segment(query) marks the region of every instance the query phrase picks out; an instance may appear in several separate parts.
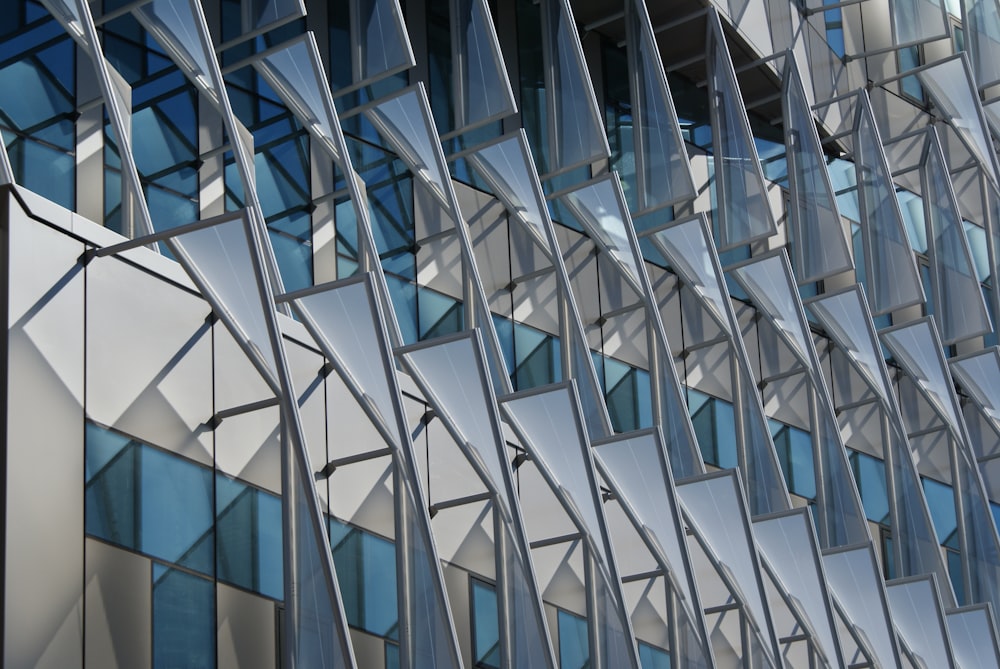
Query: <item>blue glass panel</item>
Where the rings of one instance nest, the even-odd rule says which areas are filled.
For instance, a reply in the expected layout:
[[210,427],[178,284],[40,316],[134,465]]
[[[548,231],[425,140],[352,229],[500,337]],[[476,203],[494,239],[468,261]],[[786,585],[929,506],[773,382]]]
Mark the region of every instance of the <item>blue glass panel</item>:
[[268,221],[269,236],[285,289],[291,291],[313,285],[312,244],[312,227],[311,216],[302,210]]
[[666,651],[641,642],[638,644],[641,669],[671,669],[671,665],[670,654]]
[[883,461],[861,452],[850,451],[850,458],[855,480],[857,484],[866,516],[871,521],[882,524],[889,524],[889,504],[887,495],[885,466]]
[[937,535],[938,541],[942,546],[958,548],[957,523],[954,494],[951,487],[931,479],[923,478],[922,481],[925,495]]
[[514,345],[515,359],[514,385],[518,391],[554,382],[558,377],[557,366],[559,361],[558,340],[549,335],[523,324],[514,323]]
[[500,668],[500,645],[497,595],[495,587],[481,581],[472,580],[472,612],[474,628],[473,633],[473,655],[476,667],[482,667],[486,669]]
[[91,424],[86,424],[85,464],[86,472],[85,505],[85,527],[87,533],[132,549],[136,549],[137,533],[136,498],[137,492],[135,476],[139,445],[125,437],[101,429]]
[[140,551],[206,573],[214,573],[214,550],[213,485],[211,471],[191,462],[149,447],[144,447],[140,457],[141,514]]
[[815,470],[812,437],[809,433],[792,426],[784,425],[771,421],[774,443],[782,470],[790,492],[811,499],[816,499]]
[[392,639],[398,639],[398,613],[395,547],[393,543],[357,528],[345,525],[331,518],[329,524],[331,545],[344,605],[349,624],[374,634]]
[[410,344],[418,341],[418,317],[416,293],[416,285],[390,274],[385,275],[390,298],[401,332],[403,343]]
[[557,614],[558,622],[559,660],[561,669],[584,669],[590,666],[590,654],[587,623],[586,619],[561,610]]
[[461,302],[451,297],[427,288],[419,287],[417,293],[419,328],[420,339],[429,339],[461,331],[463,327],[463,316],[464,312]]
[[400,650],[398,645],[390,643],[386,643],[385,648],[385,663],[386,669],[399,669],[400,665]]
[[222,475],[216,475],[216,494],[217,578],[279,600],[283,598],[283,574],[281,499],[277,497]]
[[153,640],[153,669],[213,669],[216,665],[215,634],[216,626],[215,603],[215,587],[213,582],[181,571],[154,564],[153,569]]

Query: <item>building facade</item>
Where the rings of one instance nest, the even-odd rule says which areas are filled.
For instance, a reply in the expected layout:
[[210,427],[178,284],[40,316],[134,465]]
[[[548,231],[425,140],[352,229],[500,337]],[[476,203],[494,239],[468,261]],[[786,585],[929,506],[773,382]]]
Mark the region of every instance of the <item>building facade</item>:
[[2,654],[4,667],[495,668],[1000,667],[995,611],[1000,601],[1000,359],[996,273],[1000,249],[1000,4],[995,0],[747,0],[727,2],[620,0],[6,0],[0,35],[0,266],[3,272]]

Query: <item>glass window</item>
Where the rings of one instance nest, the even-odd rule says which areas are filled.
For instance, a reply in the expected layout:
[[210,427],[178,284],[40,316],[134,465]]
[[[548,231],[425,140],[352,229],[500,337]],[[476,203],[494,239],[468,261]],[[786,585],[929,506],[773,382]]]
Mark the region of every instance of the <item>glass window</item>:
[[500,645],[497,595],[495,586],[476,579],[471,579],[471,586],[473,634],[473,655],[475,662],[475,667],[486,669],[500,669]]
[[667,651],[645,643],[639,642],[638,646],[641,669],[671,669],[671,660],[670,655]]
[[86,456],[85,518],[87,533],[128,548],[208,574],[214,571],[214,552],[213,493],[211,473],[207,468],[88,423],[86,429]]
[[219,579],[279,600],[283,598],[283,574],[281,501],[279,497],[262,491],[218,473],[216,479],[216,529],[217,539],[216,572]]
[[923,489],[939,543],[943,546],[958,549],[957,522],[954,494],[953,489],[949,486],[929,478],[922,478]]
[[400,653],[399,646],[396,644],[387,642],[385,645],[385,665],[386,669],[399,669],[400,665],[400,659],[399,655]]
[[705,462],[724,469],[738,466],[736,442],[735,419],[733,404],[690,389],[688,391],[690,415],[697,439]]
[[773,439],[780,465],[790,492],[809,499],[816,499],[815,471],[812,438],[810,433],[794,427],[769,420]]
[[561,669],[584,669],[590,666],[590,654],[588,630],[586,619],[562,610],[557,612],[558,626],[559,662]]
[[373,634],[391,639],[398,639],[398,612],[395,546],[392,542],[331,518],[329,522],[331,546],[341,592],[349,624]]
[[866,517],[873,522],[883,524],[889,524],[889,505],[886,486],[885,466],[883,461],[861,452],[855,451],[849,451],[849,459],[851,463],[855,480],[859,490]]
[[153,669],[174,669],[180,667],[188,669],[213,669],[216,665],[215,633],[216,627],[215,602],[215,587],[212,581],[154,563],[152,588],[153,654]]
[[559,380],[558,368],[559,360],[559,340],[552,336],[528,326],[514,322],[514,348],[515,356],[514,387],[518,390],[523,390],[554,382]]

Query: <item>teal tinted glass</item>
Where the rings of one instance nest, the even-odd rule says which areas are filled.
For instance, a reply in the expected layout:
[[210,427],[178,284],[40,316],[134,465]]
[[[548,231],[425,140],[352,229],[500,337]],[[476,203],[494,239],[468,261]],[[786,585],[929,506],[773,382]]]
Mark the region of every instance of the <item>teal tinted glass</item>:
[[265,492],[217,473],[216,478],[216,534],[217,538],[216,571],[218,579],[278,599],[283,597],[282,558],[282,525],[280,497]]
[[215,633],[216,627],[215,602],[215,587],[212,581],[154,563],[153,569],[152,604],[153,636],[153,669],[173,669],[180,666],[189,669],[213,669],[216,665]]
[[671,661],[670,654],[665,650],[640,642],[638,643],[640,663],[642,669],[671,669]]
[[473,580],[471,595],[472,599],[473,633],[473,653],[476,668],[491,669],[500,669],[500,644],[497,599],[497,595],[495,587],[481,581]]
[[349,624],[374,634],[392,639],[398,639],[399,616],[398,612],[395,546],[392,542],[330,518],[330,539],[344,606]]
[[557,615],[558,620],[559,662],[561,669],[584,669],[590,666],[590,653],[588,635],[587,622],[585,618],[560,610]]
[[884,524],[890,523],[884,462],[867,454],[851,450],[849,458],[851,462],[854,475],[861,497],[866,517],[873,522]]

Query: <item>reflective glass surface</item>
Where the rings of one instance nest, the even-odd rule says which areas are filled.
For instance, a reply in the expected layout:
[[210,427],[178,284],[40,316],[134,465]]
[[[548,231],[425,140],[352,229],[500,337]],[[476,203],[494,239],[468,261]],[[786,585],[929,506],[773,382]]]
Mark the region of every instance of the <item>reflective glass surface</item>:
[[380,78],[397,70],[411,66],[414,62],[401,10],[397,0],[351,0],[351,43],[353,47],[354,79],[355,84]]
[[548,133],[550,148],[548,171],[560,171],[570,169],[608,156],[609,152],[588,70],[584,60],[577,29],[569,3],[565,0],[542,0],[543,33],[542,42],[547,75],[546,83],[549,106]]
[[461,0],[453,4],[452,23],[452,59],[457,83],[455,112],[457,128],[478,125],[489,120],[505,116],[515,111],[513,96],[499,47],[488,5],[485,0]]
[[964,57],[960,56],[946,60],[918,73],[921,82],[932,98],[936,106],[943,111],[947,122],[962,138],[981,167],[993,182],[997,184],[996,160],[988,129],[985,125],[977,88],[969,73]]
[[898,45],[902,45],[934,38],[947,36],[948,32],[944,7],[941,0],[902,0],[893,3],[891,11],[894,42]]
[[785,141],[788,156],[790,199],[789,216],[792,227],[795,275],[799,283],[815,281],[853,268],[853,262],[844,236],[843,227],[812,113],[793,56],[786,57],[783,81],[782,105],[785,122]]
[[210,669],[216,666],[216,645],[215,586],[213,582],[185,572],[154,563],[152,571],[152,618],[153,622],[152,641],[152,665],[154,669],[171,669],[175,667],[184,667],[192,669]]
[[543,617],[541,598],[532,572],[528,547],[514,537],[514,532],[505,527],[502,537],[506,545],[505,551],[506,555],[504,577],[510,598],[507,620],[512,646],[512,666],[529,668],[552,669],[554,661],[547,630]]
[[950,644],[947,639],[941,606],[933,581],[928,578],[900,583],[888,583],[886,590],[887,598],[895,627],[909,650],[925,666],[946,668],[955,666],[950,650]]
[[997,648],[997,640],[993,618],[987,608],[971,608],[970,609],[951,611],[945,616],[955,658],[963,669],[984,669],[1000,665],[1000,653]]
[[[732,594],[740,599],[758,632],[770,647],[774,638],[769,611],[766,602],[746,509],[734,473],[730,473],[677,484],[677,493],[693,529],[706,544],[712,558],[729,578],[736,591]],[[769,649],[766,654],[771,655],[774,651]]]
[[559,665],[561,669],[585,669],[590,666],[590,652],[587,622],[585,618],[560,610],[557,613],[559,648]]
[[282,571],[283,567],[281,501],[279,497],[220,474],[216,474],[216,572],[219,579],[279,600],[283,598]]
[[502,402],[503,409],[523,431],[529,443],[525,445],[535,460],[550,473],[577,511],[584,530],[588,532],[597,551],[607,566],[608,560],[603,510],[598,501],[599,497],[594,478],[590,453],[581,431],[580,417],[574,406],[574,397],[568,385],[526,396],[515,396]]
[[867,547],[824,554],[823,559],[827,581],[833,595],[849,621],[861,632],[881,666],[901,669],[894,633],[889,620],[885,594],[873,556]]
[[473,626],[473,654],[475,666],[487,669],[500,669],[500,645],[499,628],[497,614],[497,595],[495,587],[477,579],[471,579],[471,602]]
[[[806,513],[800,512],[754,521],[753,526],[755,538],[765,559],[786,591],[798,604],[799,612],[808,616],[816,642],[831,667],[843,666],[839,643],[821,568],[812,529]],[[808,548],[811,555],[803,555],[803,549]]]
[[696,193],[684,144],[660,55],[644,0],[629,0],[625,3],[630,67],[635,74],[629,78],[633,108],[633,129],[636,151],[638,181],[637,208],[643,210],[694,197]]
[[[970,394],[982,412],[1000,429],[1000,353],[995,347],[974,356],[951,362],[951,370],[965,391]],[[974,442],[973,446],[986,446]],[[980,452],[980,456],[985,454]]]
[[712,214],[718,216],[719,244],[720,249],[728,249],[774,233],[776,229],[768,201],[755,145],[751,135],[746,112],[718,17],[712,12],[708,22],[708,77],[711,100],[714,154],[714,167],[716,178],[717,205]]
[[331,518],[329,522],[331,544],[347,618],[351,625],[376,635],[398,640],[399,615],[397,598],[396,552],[394,543],[358,528],[340,522]]
[[934,313],[943,343],[950,343],[988,332],[991,327],[960,214],[946,166],[936,136],[932,132],[924,159],[924,202],[931,260]]

